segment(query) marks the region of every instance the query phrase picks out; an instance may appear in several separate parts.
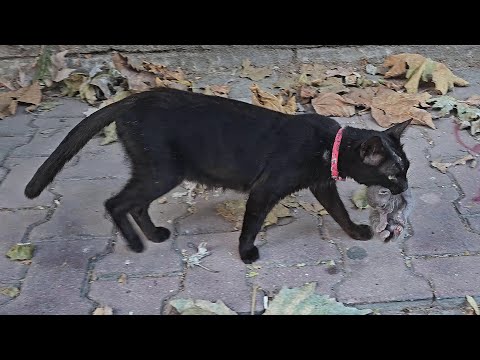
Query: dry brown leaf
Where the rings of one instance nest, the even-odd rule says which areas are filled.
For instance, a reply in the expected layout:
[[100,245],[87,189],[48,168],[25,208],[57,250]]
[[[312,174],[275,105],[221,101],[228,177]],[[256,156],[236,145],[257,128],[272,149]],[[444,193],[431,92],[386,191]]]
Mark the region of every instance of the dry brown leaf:
[[129,63],[127,57],[118,53],[112,53],[112,60],[115,67],[127,80],[129,86],[129,90],[138,91],[145,91],[156,86],[156,76],[152,72],[146,71],[139,71],[133,68]]
[[322,215],[327,215],[328,213],[324,208],[323,206],[318,203],[314,203],[312,204],[308,202],[302,201],[298,201],[298,204],[302,207],[308,212],[314,215],[319,215],[324,216]]
[[350,117],[355,114],[355,103],[349,100],[344,99],[343,97],[337,94],[333,93],[322,93],[312,100],[312,105],[316,112],[321,115],[327,116]]
[[303,100],[305,100],[305,103],[310,102],[310,100],[316,96],[318,94],[317,89],[316,90],[313,86],[303,85],[300,89],[300,98]]
[[472,106],[480,106],[480,95],[471,95],[467,100],[463,101],[459,101],[457,102],[465,103]]
[[17,97],[17,101],[19,102],[36,105],[39,105],[41,102],[42,95],[40,86],[38,82],[36,82],[31,85],[27,87],[20,89],[16,91]]
[[127,283],[128,278],[127,275],[125,273],[122,273],[119,277],[117,281],[122,285],[128,284]]
[[311,80],[324,79],[326,78],[326,72],[328,69],[324,65],[313,63],[315,64],[302,64],[301,69],[301,73],[310,76]]
[[210,85],[205,88],[204,94],[209,95],[217,96],[221,97],[228,98],[231,87],[227,85]]
[[[243,217],[245,212],[246,206],[246,200],[230,200],[224,202],[217,205],[216,209],[217,213],[223,217],[228,221],[235,223],[235,228],[238,229],[242,226]],[[263,226],[269,226],[277,223],[279,218],[287,217],[291,216],[289,209],[284,205],[280,202],[275,206],[267,216],[264,222]]]
[[7,117],[16,113],[17,106],[19,102],[29,104],[35,105],[36,106],[40,104],[42,96],[40,85],[36,82],[31,85],[20,89],[19,90],[0,93],[0,119]]
[[242,64],[242,70],[240,74],[240,77],[244,78],[248,78],[254,81],[258,81],[263,79],[271,75],[272,74],[272,70],[268,67],[258,67],[252,66],[250,61],[249,59],[245,59]]
[[404,74],[408,80],[404,86],[409,94],[417,93],[420,80],[426,82],[431,81],[435,83],[435,87],[443,96],[456,85],[461,86],[468,86],[468,82],[456,76],[449,70],[447,66],[443,64],[424,57],[418,54],[405,54],[392,55],[386,58],[383,65],[392,69],[385,73],[385,78],[396,77]]
[[336,68],[330,69],[325,72],[326,77],[330,77],[339,76],[344,77],[349,76],[353,74],[360,75],[352,70],[352,69],[340,67],[338,67]]
[[475,314],[476,315],[480,315],[480,310],[477,303],[473,297],[468,295],[466,295],[466,299],[468,303],[472,308]]
[[15,89],[15,88],[10,81],[6,80],[7,79],[0,78],[0,87],[4,87],[12,91],[16,90]]
[[441,172],[445,174],[446,173],[448,168],[452,166],[460,165],[464,165],[469,161],[475,160],[475,157],[474,157],[470,154],[467,155],[457,160],[452,163],[444,163],[437,161],[433,161],[431,162],[431,166],[438,169]]
[[51,55],[51,60],[52,66],[50,71],[51,73],[51,80],[54,82],[59,82],[69,77],[74,70],[67,68],[65,57],[68,51],[69,50],[65,50],[56,54]]
[[273,87],[288,90],[295,90],[301,82],[300,83],[299,75],[297,75],[291,74],[293,75],[289,75],[279,78],[274,84],[273,82]]
[[345,93],[350,91],[350,89],[345,86],[340,78],[332,77],[329,78],[313,80],[310,85],[317,87],[319,92],[324,93]]
[[104,305],[106,306],[99,307],[94,310],[93,315],[113,315],[113,310],[111,307]]
[[404,94],[396,92],[387,88],[381,87],[373,98],[371,104],[372,116],[380,126],[387,128],[394,124],[403,122],[413,118],[413,124],[424,125],[435,129],[431,114],[426,111],[417,107],[418,106],[428,107],[428,105],[424,102],[431,97],[428,93],[412,94]]
[[252,104],[263,107],[283,113],[288,114],[295,114],[297,107],[295,96],[284,95],[282,94],[276,96],[260,89],[257,84],[253,84],[250,88],[252,95]]
[[367,108],[365,109],[370,109],[371,107],[373,97],[376,95],[379,89],[378,87],[367,87],[369,88],[357,89],[352,89],[349,93],[342,95],[344,99],[353,103],[357,106],[361,106]]

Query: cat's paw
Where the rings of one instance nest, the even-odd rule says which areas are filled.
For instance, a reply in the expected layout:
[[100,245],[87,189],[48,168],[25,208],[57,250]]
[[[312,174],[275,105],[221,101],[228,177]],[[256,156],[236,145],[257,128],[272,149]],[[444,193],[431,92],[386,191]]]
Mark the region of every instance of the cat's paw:
[[130,242],[130,240],[127,244],[128,247],[133,251],[137,253],[141,253],[142,252],[145,250],[145,247],[139,238],[137,238],[136,241]]
[[155,233],[152,235],[155,235],[151,238],[149,238],[149,240],[155,243],[160,243],[166,240],[170,237],[171,233],[169,229],[162,227],[156,227]]
[[365,225],[361,224],[363,225],[357,225],[352,229],[349,232],[349,234],[353,239],[358,240],[368,240],[372,238],[373,237],[373,233],[372,229],[369,225]]
[[253,247],[245,251],[240,250],[240,256],[242,260],[245,264],[250,264],[254,262],[259,259],[259,251],[257,247],[255,246],[253,246]]

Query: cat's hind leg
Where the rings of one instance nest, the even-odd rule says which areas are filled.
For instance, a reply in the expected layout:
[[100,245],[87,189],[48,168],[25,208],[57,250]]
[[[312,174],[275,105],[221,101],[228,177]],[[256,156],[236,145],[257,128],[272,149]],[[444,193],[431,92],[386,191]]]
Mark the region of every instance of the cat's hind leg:
[[158,242],[166,240],[170,234],[169,230],[162,227],[156,228],[152,222],[148,214],[148,205],[155,199],[163,195],[172,189],[182,181],[175,177],[167,177],[163,180],[154,181],[150,178],[141,177],[143,179],[136,178],[132,178],[120,193],[105,202],[105,206],[113,220],[127,242],[128,246],[135,252],[143,252],[144,246],[126,215],[130,213],[141,229],[148,238],[154,242]]

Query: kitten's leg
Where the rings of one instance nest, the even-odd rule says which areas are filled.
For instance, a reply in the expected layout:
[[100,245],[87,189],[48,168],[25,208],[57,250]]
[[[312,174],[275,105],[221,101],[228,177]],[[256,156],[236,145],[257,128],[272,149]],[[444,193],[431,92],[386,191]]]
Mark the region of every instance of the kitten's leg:
[[271,210],[280,199],[281,198],[277,196],[269,189],[260,190],[251,191],[246,205],[246,209],[243,221],[242,229],[240,237],[239,250],[240,256],[244,263],[249,264],[259,259],[259,253],[258,249],[254,244],[255,239],[263,224],[266,217]]
[[358,225],[352,222],[346,209],[339,195],[335,182],[332,180],[327,184],[315,184],[310,187],[311,191],[316,198],[324,207],[333,218],[342,228],[348,235],[354,239],[361,240],[367,240],[372,238],[373,234],[371,227],[367,225]]
[[170,237],[170,232],[167,228],[161,227],[156,227],[153,223],[148,213],[149,203],[148,205],[136,207],[130,211],[130,213],[147,238],[151,241],[157,243],[162,242],[166,240]]

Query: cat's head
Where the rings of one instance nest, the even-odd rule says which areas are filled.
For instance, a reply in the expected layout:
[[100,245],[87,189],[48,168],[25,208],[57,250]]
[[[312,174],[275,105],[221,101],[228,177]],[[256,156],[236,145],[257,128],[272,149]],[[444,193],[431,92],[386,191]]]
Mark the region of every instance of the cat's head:
[[353,169],[352,174],[355,181],[368,186],[378,185],[388,189],[395,195],[402,193],[408,188],[407,174],[410,164],[404,151],[400,139],[404,131],[411,121],[411,120],[398,124],[384,131],[380,132],[369,133],[369,136],[356,143],[355,150],[359,157],[360,164]]

